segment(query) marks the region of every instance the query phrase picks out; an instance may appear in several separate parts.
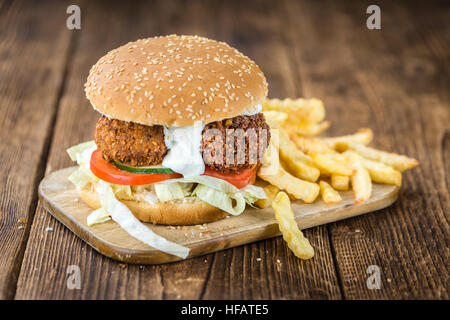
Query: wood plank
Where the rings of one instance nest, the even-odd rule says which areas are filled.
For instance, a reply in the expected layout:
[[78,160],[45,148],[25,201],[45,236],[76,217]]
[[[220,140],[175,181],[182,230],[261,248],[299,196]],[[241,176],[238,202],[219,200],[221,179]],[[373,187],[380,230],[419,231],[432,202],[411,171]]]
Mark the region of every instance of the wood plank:
[[[38,4],[20,1],[0,3],[0,128],[0,164],[2,168],[0,175],[0,248],[0,299],[9,299],[13,297],[25,247],[37,202],[36,188],[44,173],[44,166],[61,86],[63,82],[64,72],[72,34],[65,26],[65,7],[63,3],[55,3],[51,1],[43,1]],[[56,16],[52,14],[55,10],[62,13]],[[24,223],[17,223],[21,218]]]
[[[314,264],[305,263],[293,257],[283,240],[279,238],[185,261],[161,266],[139,266],[129,265],[124,268],[119,264],[98,254],[48,215],[39,204],[36,221],[33,226],[18,285],[17,298],[58,298],[105,299],[126,298],[130,299],[191,298],[339,298],[340,294],[326,230],[323,226],[306,231],[317,252]],[[189,2],[189,6],[161,1],[155,4],[131,3],[112,5],[98,2],[86,4],[82,9],[85,14],[78,47],[69,74],[67,89],[64,93],[46,172],[69,166],[70,162],[64,151],[68,146],[92,138],[94,125],[98,115],[92,111],[84,97],[82,89],[89,67],[108,50],[120,44],[140,37],[171,33],[198,34],[229,41],[249,55],[255,58],[266,73],[271,84],[271,94],[278,96],[296,96],[300,93],[292,76],[285,76],[290,70],[287,51],[279,40],[279,32],[269,26],[281,26],[280,15],[271,16],[271,10],[265,5],[261,10],[265,18],[271,17],[271,24],[266,25],[254,14],[247,17],[244,12],[239,13],[248,28],[246,34],[260,33],[259,42],[236,41],[238,34],[238,26],[232,26],[229,21],[222,30],[216,19],[233,21],[238,2],[233,3],[232,9],[226,9],[230,2],[215,3],[200,1]],[[68,290],[66,285],[68,265],[80,265],[81,271],[81,290]],[[48,226],[53,228],[53,232],[44,232]],[[263,258],[262,263],[255,263],[257,257]],[[227,32],[234,32],[231,38],[226,37]],[[261,37],[263,27],[267,36]],[[105,36],[98,42],[98,34]],[[148,19],[148,12],[155,13]],[[246,10],[250,15],[254,10]]]
[[[295,258],[281,237],[268,240],[222,252],[213,256],[214,260],[209,270],[208,278],[200,298],[209,299],[339,299],[341,296],[326,226],[306,230],[305,234],[311,242],[316,251],[315,263],[308,263]],[[296,75],[296,65],[292,64],[289,53],[291,46],[283,41],[285,17],[279,2],[255,1],[228,1],[223,5],[215,8],[215,33],[213,37],[227,42],[255,60],[267,77],[270,97],[297,97],[302,95],[303,88]]]
[[[70,167],[53,172],[43,179],[39,186],[39,194],[42,204],[54,217],[97,251],[118,261],[137,264],[159,264],[182,260],[182,258],[161,252],[132,237],[115,222],[110,221],[89,227],[86,220],[93,210],[83,202],[77,190],[68,178],[79,167]],[[281,234],[272,208],[260,209],[248,208],[241,215],[231,217],[207,224],[179,227],[147,224],[148,228],[157,234],[177,244],[190,248],[189,258],[198,256],[278,236]],[[371,199],[360,204],[354,204],[354,196],[352,191],[341,192],[342,201],[335,204],[325,204],[321,198],[310,204],[306,204],[299,200],[291,202],[295,219],[301,228],[310,228],[371,212],[390,206],[397,198],[399,188],[391,185],[380,185],[374,184]]]
[[[319,8],[312,3],[288,5],[281,22],[268,13],[269,8],[263,4],[246,9],[246,4],[233,3],[228,9],[201,2],[191,2],[180,11],[172,1],[168,6],[159,3],[160,9],[146,4],[115,5],[94,3],[87,7],[89,29],[98,32],[82,33],[79,51],[69,72],[70,76],[58,120],[46,172],[71,165],[63,150],[69,145],[91,138],[97,115],[90,110],[81,88],[89,66],[108,50],[126,41],[151,34],[189,31],[228,41],[255,59],[269,78],[271,96],[316,96],[325,100],[329,120],[347,124],[330,128],[332,134],[343,134],[374,122],[377,146],[410,154],[420,159],[423,166],[407,174],[401,200],[392,210],[383,210],[373,217],[355,219],[332,226],[333,249],[337,254],[341,282],[346,298],[389,298],[448,297],[447,281],[448,249],[448,160],[448,78],[443,70],[448,70],[448,16],[428,7],[405,11],[382,5],[382,16],[387,22],[388,33],[366,33],[364,22],[365,9],[360,4],[355,8],[329,4]],[[319,227],[305,232],[318,250],[320,259],[313,264],[294,259],[281,239],[269,240],[211,255],[165,266],[142,267],[129,265],[124,267],[95,253],[54,220],[39,206],[24,261],[17,298],[272,298],[340,298],[326,227]],[[383,290],[366,290],[367,266],[374,263],[382,268]],[[80,264],[82,272],[82,290],[68,290],[66,267],[71,264]],[[159,18],[148,20],[148,12],[160,12]],[[274,28],[291,30],[287,38]],[[228,20],[224,29],[217,21]],[[53,232],[44,232],[47,226],[53,227]],[[302,83],[302,90],[295,87],[295,83]],[[283,263],[281,267],[276,264],[277,257]],[[257,256],[263,258],[262,263],[256,261]],[[405,28],[399,21],[408,21]],[[99,34],[106,37],[99,42]],[[88,8],[99,8],[99,13]]]
[[[309,94],[323,98],[328,111],[328,118],[334,123],[345,123],[345,126],[332,126],[332,133],[342,134],[364,126],[373,127],[375,131],[375,144],[381,148],[409,154],[420,160],[422,166],[406,174],[399,200],[393,207],[383,210],[379,214],[366,216],[330,225],[331,237],[345,298],[352,299],[403,299],[407,298],[424,299],[436,298],[448,299],[448,252],[449,236],[448,215],[449,210],[448,175],[448,165],[444,161],[447,148],[449,115],[448,82],[448,48],[438,35],[446,32],[448,40],[448,14],[436,7],[428,6],[427,26],[431,25],[434,33],[422,30],[414,21],[421,18],[421,8],[406,10],[406,6],[383,2],[380,6],[382,11],[382,30],[370,31],[364,25],[365,3],[336,5],[330,2],[320,6],[311,0],[300,3],[286,2],[286,11],[290,18],[290,41],[296,44],[295,56],[300,65],[302,80]],[[368,276],[366,270],[369,265],[378,265],[381,269],[381,290],[368,290],[366,283]]]
[[[16,299],[145,299],[180,298],[195,299],[200,295],[208,268],[204,257],[164,266],[123,265],[99,254],[48,214],[40,203],[37,209],[35,222],[32,227],[23,265],[18,283]],[[67,87],[61,100],[61,104],[46,170],[46,174],[58,169],[73,165],[65,152],[66,148],[80,142],[92,139],[99,114],[92,109],[84,95],[83,86],[90,68],[96,61],[108,51],[124,43],[143,37],[174,33],[199,33],[199,29],[208,30],[208,21],[195,19],[202,13],[202,2],[193,3],[188,6],[178,3],[164,1],[152,2],[125,2],[91,1],[82,6],[83,24],[77,48],[68,74]],[[69,275],[65,272],[70,265],[78,265],[81,270],[81,290],[69,290],[65,284]],[[44,231],[48,226],[54,229],[49,232]]]

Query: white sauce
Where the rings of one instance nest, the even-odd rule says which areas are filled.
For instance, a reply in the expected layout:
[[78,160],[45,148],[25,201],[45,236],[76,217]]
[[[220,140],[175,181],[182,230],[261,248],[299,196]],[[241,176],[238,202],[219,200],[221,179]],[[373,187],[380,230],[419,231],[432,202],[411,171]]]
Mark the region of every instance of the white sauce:
[[125,231],[133,237],[151,246],[156,249],[185,259],[188,255],[190,249],[169,241],[163,237],[156,234],[148,227],[139,221],[125,204],[116,199],[110,184],[100,180],[96,186],[95,190],[99,197],[100,202],[102,206],[110,215],[113,221],[117,222]]
[[[169,150],[162,163],[163,166],[183,175],[185,178],[198,176],[204,173],[205,167],[201,153],[202,131],[205,125],[198,123],[193,126],[177,127],[164,127],[165,143]],[[257,103],[255,111],[249,112],[245,112],[241,115],[250,116],[260,113],[262,110],[262,105]]]
[[204,173],[205,167],[201,152],[202,132],[204,125],[200,124],[193,125],[195,126],[175,127],[164,127],[165,143],[169,150],[162,163],[163,166],[171,169],[176,172],[181,174],[185,177],[192,177],[200,175]]
[[242,113],[242,115],[247,116],[252,116],[262,112],[262,106],[261,104],[257,104],[256,107],[255,111],[250,112],[246,112]]

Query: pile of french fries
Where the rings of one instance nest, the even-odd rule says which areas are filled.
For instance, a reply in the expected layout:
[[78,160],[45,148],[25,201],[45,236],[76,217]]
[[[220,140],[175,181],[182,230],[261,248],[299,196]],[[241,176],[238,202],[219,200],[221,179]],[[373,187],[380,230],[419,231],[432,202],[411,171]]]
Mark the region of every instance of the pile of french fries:
[[341,201],[340,191],[353,190],[355,205],[368,200],[372,193],[372,182],[402,186],[402,172],[419,164],[416,159],[375,149],[367,146],[373,139],[372,129],[361,129],[351,135],[321,138],[317,136],[329,127],[330,123],[325,120],[325,109],[322,101],[315,99],[266,99],[262,105],[265,118],[271,129],[271,141],[265,154],[263,163],[258,173],[256,184],[264,188],[268,199],[257,200],[256,205],[262,208],[273,207],[279,226],[284,238],[297,257],[307,259],[313,257],[314,251],[309,242],[303,235],[296,224],[290,203],[290,199],[313,203],[320,195],[325,203],[332,204]]

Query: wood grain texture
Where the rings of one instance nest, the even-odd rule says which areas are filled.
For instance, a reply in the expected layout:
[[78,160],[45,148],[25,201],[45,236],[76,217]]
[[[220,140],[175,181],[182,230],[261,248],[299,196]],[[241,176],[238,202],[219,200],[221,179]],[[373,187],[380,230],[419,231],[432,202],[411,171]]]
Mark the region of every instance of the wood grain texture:
[[[399,201],[392,207],[385,209],[381,213],[330,225],[332,245],[335,253],[344,296],[348,299],[403,299],[407,298],[448,299],[449,232],[448,217],[449,208],[448,177],[445,161],[449,126],[448,73],[449,42],[435,37],[429,26],[417,24],[432,22],[423,16],[421,8],[407,9],[408,6],[382,2],[382,31],[369,31],[362,23],[367,3],[338,5],[331,1],[319,8],[312,0],[298,3],[286,1],[286,9],[291,29],[289,41],[295,44],[295,53],[306,95],[324,98],[329,118],[335,125],[338,118],[345,126],[334,125],[331,134],[341,134],[354,131],[358,127],[372,127],[375,132],[375,144],[385,149],[408,154],[420,160],[422,166],[404,175],[404,184]],[[368,276],[366,270],[369,265],[380,266],[382,285],[381,290],[368,290],[366,283]],[[440,11],[435,6],[432,12],[435,28],[449,21],[449,11]],[[446,31],[438,32],[448,39],[448,26]]]
[[[262,263],[265,267],[263,278],[268,279],[282,274],[286,282],[256,281],[251,288],[248,284],[252,264],[242,260],[244,252],[246,261],[254,261],[263,254],[274,259],[292,255],[282,239],[269,240],[251,246],[251,250],[240,248],[232,249],[219,254],[194,259],[166,266],[146,267],[142,269],[131,266],[123,270],[119,264],[100,256],[45,214],[45,210],[39,205],[37,213],[43,219],[37,219],[31,231],[30,240],[18,286],[17,298],[113,298],[126,297],[131,299],[152,298],[245,298],[339,298],[340,294],[327,235],[321,227],[306,231],[316,250],[318,263],[307,265],[294,258],[279,271],[271,266],[266,266],[270,261]],[[216,31],[215,22],[220,12],[232,13],[225,7],[214,7],[209,2],[199,1],[181,9],[180,5],[161,2],[154,4],[143,3],[123,5],[97,2],[83,8],[86,15],[74,59],[69,70],[68,88],[63,95],[60,114],[65,116],[58,117],[46,172],[69,166],[70,162],[64,151],[68,146],[91,138],[98,114],[90,109],[82,91],[82,86],[90,66],[108,50],[131,39],[158,34],[181,33],[195,33],[219,39],[228,32]],[[82,290],[67,290],[65,268],[75,262],[83,267]],[[259,54],[255,58],[259,64],[264,63],[269,66],[273,63],[273,57],[258,49],[264,43],[253,42],[250,50],[240,47],[249,55]],[[102,286],[92,290],[92,278],[100,279],[105,269],[112,270],[107,284],[109,291]],[[286,49],[275,51],[284,53],[279,60],[284,70],[273,67],[274,75],[281,80],[283,71],[290,65],[284,60]],[[249,27],[256,31],[265,25],[254,15],[249,22]],[[159,12],[150,21],[141,17],[135,18],[135,12]],[[96,34],[85,30],[96,30],[107,35],[100,43]],[[223,281],[224,277],[233,279],[236,275],[240,277],[227,284]],[[221,269],[228,259],[234,261],[229,267]],[[54,228],[53,234],[44,231],[47,225]],[[227,24],[227,28],[236,35],[235,26]],[[270,11],[266,5],[262,10],[270,17]],[[127,286],[123,287],[123,277],[128,279]],[[276,39],[278,35],[272,35],[268,39]],[[265,248],[269,245],[273,248],[270,252]],[[267,42],[266,47],[270,47],[273,42]],[[88,263],[97,259],[97,264]],[[213,273],[219,266],[220,272]],[[235,2],[233,6],[239,6],[239,2]],[[275,15],[271,19],[281,19]],[[147,281],[140,281],[143,276]],[[288,95],[299,95],[293,92]],[[71,254],[67,254],[69,246]]]
[[[214,260],[211,264],[201,298],[208,299],[340,299],[341,295],[326,227],[322,226],[317,228],[309,229],[304,232],[316,250],[316,264],[308,264],[294,257],[282,238],[275,238],[247,246],[235,248],[213,256]],[[207,12],[214,12],[215,27],[212,36],[227,42],[251,57],[264,71],[269,83],[269,97],[293,97],[302,96],[302,89],[295,75],[296,66],[292,64],[290,57],[291,46],[283,41],[285,18],[283,8],[279,3],[263,1],[229,1]],[[278,265],[277,260],[281,261],[283,268]],[[256,262],[259,257],[262,262]]]
[[[425,2],[378,2],[382,11],[382,30],[368,31],[365,25],[367,1],[338,2],[287,1],[189,1],[115,2],[87,1],[82,4],[82,29],[73,36],[71,55],[67,68],[67,77],[58,108],[55,128],[51,125],[56,108],[49,112],[32,112],[53,101],[55,107],[62,76],[60,64],[69,44],[70,36],[61,37],[65,16],[57,14],[66,10],[59,4],[51,10],[39,2],[28,2],[24,10],[19,10],[22,4],[10,1],[0,2],[0,87],[2,135],[0,159],[8,164],[2,174],[1,215],[1,249],[0,288],[10,288],[6,297],[13,295],[20,264],[21,268],[15,297],[19,299],[246,299],[250,298],[287,299],[357,299],[448,298],[449,233],[448,216],[450,204],[448,191],[450,162],[449,105],[449,65],[450,21],[448,5],[441,1]],[[295,258],[280,237],[263,241],[184,261],[158,266],[122,265],[95,252],[54,219],[38,204],[34,220],[28,222],[24,230],[15,230],[17,219],[24,212],[32,216],[37,197],[37,183],[46,162],[46,173],[72,165],[64,151],[68,146],[91,139],[98,114],[91,110],[82,88],[90,66],[107,51],[128,41],[143,37],[170,33],[197,34],[226,41],[256,60],[268,78],[270,97],[316,97],[324,100],[328,118],[332,123],[330,135],[345,134],[364,126],[375,129],[375,146],[416,156],[421,162],[421,166],[405,174],[399,201],[393,206],[373,214],[306,230],[306,235],[316,249],[314,263],[301,261]],[[381,290],[368,290],[366,284],[368,265],[380,265],[382,284]],[[69,290],[66,286],[68,265],[80,265],[82,290]],[[21,68],[16,68],[21,61],[31,61]],[[23,261],[21,255],[29,234]]]
[[[198,297],[202,289],[208,264],[204,262],[205,258],[192,259],[182,263],[169,266],[140,267],[131,265],[126,267],[101,255],[80,240],[47,213],[39,203],[37,210],[35,222],[31,230],[29,243],[24,259],[23,268],[18,282],[16,298],[21,299],[157,299],[182,297],[189,299]],[[81,33],[68,73],[67,88],[63,94],[47,166],[47,172],[73,165],[64,150],[68,147],[80,142],[93,139],[95,123],[100,116],[91,107],[84,94],[83,85],[91,66],[108,51],[128,41],[149,36],[180,32],[169,28],[182,22],[186,27],[183,33],[198,33],[195,27],[201,4],[193,4],[180,11],[176,3],[163,1],[153,2],[106,2],[97,1],[87,3],[82,6],[84,17]],[[66,270],[69,265],[80,265],[82,290],[69,290],[66,285],[67,275]],[[52,232],[44,232],[47,226],[54,228]]]
[[57,107],[71,36],[65,26],[64,17],[52,18],[51,10],[66,10],[62,5],[46,1],[42,2],[38,8],[30,7],[26,2],[18,1],[13,2],[7,1],[0,3],[0,167],[0,243],[0,299],[13,298],[16,284],[30,227],[32,223],[37,201],[35,190],[44,173],[45,159],[52,130],[54,117]]

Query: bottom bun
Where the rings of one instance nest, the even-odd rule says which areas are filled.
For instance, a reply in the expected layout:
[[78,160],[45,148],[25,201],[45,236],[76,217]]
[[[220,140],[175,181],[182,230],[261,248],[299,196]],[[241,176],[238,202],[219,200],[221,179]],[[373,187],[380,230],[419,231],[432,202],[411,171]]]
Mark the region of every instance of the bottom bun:
[[[206,223],[211,222],[225,218],[228,214],[216,207],[212,206],[205,202],[197,198],[190,198],[193,200],[187,201],[172,201],[161,203],[157,203],[153,205],[149,203],[135,200],[119,200],[128,207],[133,214],[141,221],[157,224],[170,225],[189,225]],[[84,188],[79,191],[81,199],[93,209],[99,209],[101,206],[97,193],[91,188]]]

